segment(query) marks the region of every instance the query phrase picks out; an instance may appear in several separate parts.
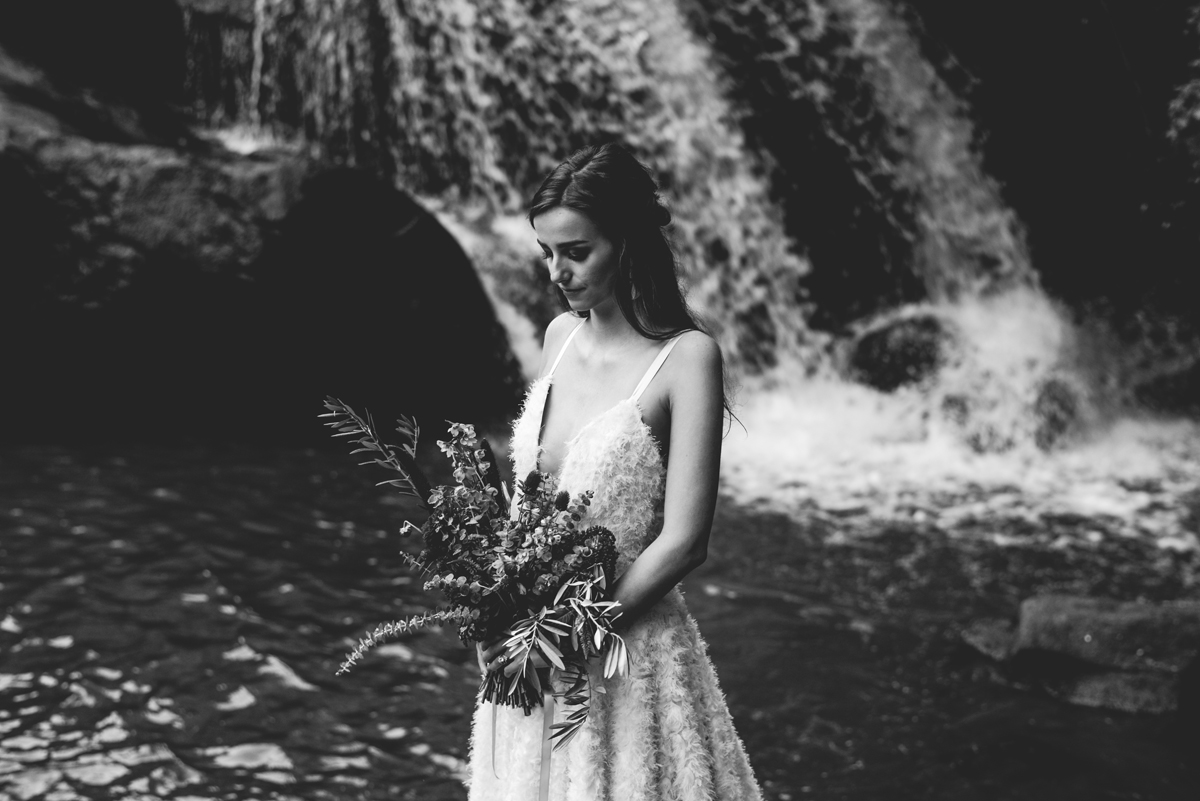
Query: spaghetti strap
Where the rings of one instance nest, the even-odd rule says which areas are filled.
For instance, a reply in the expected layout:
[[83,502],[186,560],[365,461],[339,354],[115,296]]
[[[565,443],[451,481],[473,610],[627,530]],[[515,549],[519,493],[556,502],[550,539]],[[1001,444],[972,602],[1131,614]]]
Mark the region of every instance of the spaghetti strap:
[[635,389],[630,399],[636,403],[640,400],[640,397],[648,386],[659,370],[671,351],[682,335],[687,332],[682,332],[671,339],[662,348]]
[[575,335],[586,320],[579,323],[570,333],[560,349],[557,356],[550,369],[547,373],[545,377],[551,376],[554,372],[566,351],[568,346]]

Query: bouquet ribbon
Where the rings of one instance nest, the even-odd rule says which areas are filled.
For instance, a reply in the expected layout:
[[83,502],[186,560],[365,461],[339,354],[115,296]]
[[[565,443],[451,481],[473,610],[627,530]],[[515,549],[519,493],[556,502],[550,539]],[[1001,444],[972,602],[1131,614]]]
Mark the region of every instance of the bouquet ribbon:
[[[542,744],[540,764],[539,795],[539,801],[549,801],[549,790],[551,774],[551,761],[553,746],[552,740],[554,712],[554,695],[551,688],[549,675],[543,683],[543,711]],[[491,722],[491,758],[493,773],[498,778],[495,765],[496,723],[496,714],[497,704],[492,703],[490,712]]]
[[554,714],[554,694],[547,681],[543,689],[543,718],[542,747],[540,765],[540,778],[539,801],[548,801],[551,773],[550,769],[553,744],[551,739]]
[[[552,737],[554,731],[554,692],[551,688],[550,675],[547,675],[542,683],[541,700],[541,773],[538,783],[538,801],[550,801],[550,759],[555,746]],[[491,712],[492,722],[492,775],[499,779],[499,773],[496,772],[496,708],[499,704],[493,703]]]

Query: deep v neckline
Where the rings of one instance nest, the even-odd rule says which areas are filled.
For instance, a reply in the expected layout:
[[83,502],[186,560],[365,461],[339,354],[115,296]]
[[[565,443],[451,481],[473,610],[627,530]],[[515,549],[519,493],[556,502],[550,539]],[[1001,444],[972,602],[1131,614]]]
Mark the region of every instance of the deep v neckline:
[[[639,401],[642,394],[656,375],[681,335],[669,339],[660,349],[630,396],[619,400],[607,409],[593,416],[569,439],[564,442],[564,449],[559,461],[557,473],[549,474],[556,487],[573,454],[575,444],[590,428],[610,414],[628,404],[632,404],[638,429],[647,435],[660,465],[666,464],[660,447],[645,419]],[[544,450],[543,441],[546,409],[552,387],[554,374],[572,340],[583,323],[579,324],[568,337],[547,374],[538,380],[542,382],[537,424],[535,428],[534,470],[542,473],[541,458]]]
[[[573,452],[573,447],[586,431],[607,415],[626,404],[632,403],[636,412],[636,417],[639,428],[648,431],[653,441],[653,435],[643,418],[641,408],[636,399],[631,396],[619,400],[607,409],[593,416],[569,439],[564,442],[564,449],[558,465],[558,473],[547,473],[553,480],[553,485],[557,484]],[[544,384],[538,415],[534,459],[534,469],[542,473],[541,460],[544,449],[542,441],[544,431],[545,411],[553,381],[553,373],[550,373],[540,379]],[[656,441],[654,450],[659,451]]]

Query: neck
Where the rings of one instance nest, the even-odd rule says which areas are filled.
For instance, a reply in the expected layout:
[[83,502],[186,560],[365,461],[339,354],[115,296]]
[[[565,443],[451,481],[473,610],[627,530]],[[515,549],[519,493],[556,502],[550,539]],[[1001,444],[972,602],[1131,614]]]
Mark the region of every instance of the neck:
[[587,324],[593,339],[596,343],[606,345],[617,345],[642,338],[625,317],[613,297],[590,310]]

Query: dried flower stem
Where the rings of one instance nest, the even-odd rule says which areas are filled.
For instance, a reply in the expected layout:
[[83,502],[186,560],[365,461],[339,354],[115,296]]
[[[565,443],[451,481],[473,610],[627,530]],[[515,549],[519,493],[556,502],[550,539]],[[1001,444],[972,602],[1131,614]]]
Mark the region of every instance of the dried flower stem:
[[347,672],[365,655],[366,651],[388,638],[395,637],[432,624],[460,623],[470,616],[472,612],[464,607],[457,607],[452,609],[441,609],[382,624],[376,627],[374,631],[368,631],[346,658],[335,675],[340,675]]

